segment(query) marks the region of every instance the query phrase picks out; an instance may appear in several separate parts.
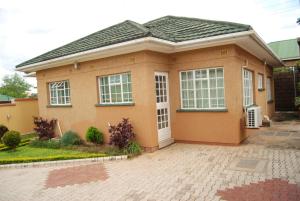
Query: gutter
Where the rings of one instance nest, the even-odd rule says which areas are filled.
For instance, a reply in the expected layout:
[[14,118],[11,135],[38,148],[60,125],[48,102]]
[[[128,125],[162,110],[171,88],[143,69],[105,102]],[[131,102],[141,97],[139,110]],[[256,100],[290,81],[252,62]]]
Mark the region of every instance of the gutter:
[[289,58],[282,58],[283,61],[293,60],[297,60],[300,59],[300,57],[291,57]]
[[[61,65],[65,65],[84,61],[93,60],[90,58],[95,57],[102,58],[115,55],[124,53],[128,53],[143,50],[152,50],[154,51],[158,49],[164,53],[174,53],[203,47],[223,42],[225,43],[232,42],[236,39],[240,39],[245,37],[251,37],[263,48],[278,62],[283,65],[282,61],[275,54],[257,34],[254,30],[240,32],[223,35],[216,36],[180,42],[173,42],[165,40],[152,37],[147,37],[124,42],[103,47],[60,57],[37,63],[27,65],[20,67],[14,69],[18,71],[29,72],[33,72],[39,70],[55,67],[56,63],[60,62],[64,64],[57,64],[57,66]],[[112,53],[109,56],[109,51]],[[98,54],[102,54],[102,56]]]
[[252,36],[255,40],[255,41],[259,43],[262,48],[263,48],[274,57],[277,61],[278,62],[284,66],[285,66],[281,59],[276,54],[267,44],[253,29],[252,31],[253,33],[251,34]]

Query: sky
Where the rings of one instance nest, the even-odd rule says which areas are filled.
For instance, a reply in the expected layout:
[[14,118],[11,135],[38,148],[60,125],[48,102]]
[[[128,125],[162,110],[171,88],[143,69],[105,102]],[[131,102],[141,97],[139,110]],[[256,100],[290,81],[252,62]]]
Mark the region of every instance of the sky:
[[[12,74],[16,65],[27,60],[72,41],[107,27],[129,19],[139,23],[143,23],[163,16],[170,15],[190,17],[217,20],[229,21],[251,25],[262,38],[265,42],[269,42],[300,37],[300,26],[296,22],[298,17],[300,17],[300,0],[188,0],[109,0],[105,1],[97,0],[22,0],[0,0],[0,80],[6,75]],[[35,78],[25,78],[30,83],[36,87]]]

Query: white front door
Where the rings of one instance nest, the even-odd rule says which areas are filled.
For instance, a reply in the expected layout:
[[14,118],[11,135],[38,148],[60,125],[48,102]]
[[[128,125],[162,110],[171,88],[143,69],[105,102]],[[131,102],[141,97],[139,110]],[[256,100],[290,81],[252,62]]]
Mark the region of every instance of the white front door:
[[171,137],[170,121],[169,98],[169,90],[168,77],[168,73],[162,72],[155,72],[155,79],[156,99],[156,112],[157,118],[158,138],[158,142],[160,147],[162,147],[167,145],[171,143],[166,144],[165,142],[163,146],[161,146],[161,142],[166,141],[170,141]]

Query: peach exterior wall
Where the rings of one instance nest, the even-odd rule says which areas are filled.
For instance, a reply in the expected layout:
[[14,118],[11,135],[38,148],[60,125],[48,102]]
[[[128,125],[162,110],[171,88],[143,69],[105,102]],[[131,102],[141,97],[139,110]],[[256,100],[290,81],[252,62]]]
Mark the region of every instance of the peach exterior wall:
[[3,124],[9,128],[9,130],[15,130],[20,132],[23,134],[27,133],[32,132],[34,127],[33,120],[33,116],[38,116],[38,101],[35,99],[21,99],[15,101],[15,104],[6,104],[0,105],[0,124]]
[[[90,126],[98,127],[105,135],[106,143],[109,139],[108,128],[108,123],[115,124],[119,122],[123,118],[129,118],[134,127],[134,131],[138,134],[137,139],[146,147],[153,147],[157,146],[156,124],[154,95],[153,84],[153,76],[151,73],[151,69],[147,68],[145,61],[145,52],[140,52],[126,55],[80,63],[79,69],[75,70],[72,65],[37,72],[37,76],[39,96],[39,110],[41,116],[49,118],[55,118],[59,120],[63,132],[71,129],[77,131],[84,139],[86,130]],[[113,106],[97,107],[94,105],[98,103],[98,87],[97,76],[126,72],[131,71],[133,99],[135,104],[134,106]],[[71,99],[72,107],[62,108],[47,108],[48,102],[48,95],[47,82],[65,80],[67,79],[70,81],[71,93]]]
[[[41,71],[37,72],[38,87],[39,93],[39,105],[40,115],[49,118],[57,118],[60,122],[63,131],[71,129],[77,131],[83,137],[88,126],[95,126],[101,129],[105,134],[106,142],[108,139],[108,122],[114,124],[120,121],[122,117],[129,117],[134,127],[139,142],[145,147],[157,147],[157,130],[154,73],[156,71],[169,72],[171,130],[174,140],[188,141],[237,144],[246,137],[245,129],[240,125],[243,124],[242,89],[242,66],[245,65],[245,59],[248,59],[248,68],[256,73],[260,72],[271,75],[271,69],[254,57],[236,46],[231,45],[204,49],[168,55],[149,51],[144,51],[81,63],[78,70],[73,69],[72,65],[51,69]],[[225,85],[225,99],[228,112],[176,112],[180,107],[180,93],[179,72],[183,70],[205,68],[210,67],[224,67]],[[97,76],[126,72],[131,71],[133,96],[134,106],[118,106],[94,107],[98,101]],[[48,102],[48,97],[47,82],[64,80],[67,79],[70,81],[71,91],[71,99],[72,107],[68,108],[47,108]],[[272,115],[274,108],[274,104],[267,105],[265,99],[266,95],[266,91],[258,92],[255,78],[255,103],[261,106],[264,114]]]

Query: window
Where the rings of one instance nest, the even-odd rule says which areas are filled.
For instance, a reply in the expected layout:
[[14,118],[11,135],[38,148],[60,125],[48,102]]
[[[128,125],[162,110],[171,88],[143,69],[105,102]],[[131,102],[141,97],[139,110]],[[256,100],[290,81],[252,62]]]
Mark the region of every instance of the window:
[[252,72],[248,70],[244,69],[243,70],[243,96],[244,106],[248,106],[253,105],[253,87],[252,76]]
[[264,89],[263,84],[263,74],[258,74],[258,90],[263,90]]
[[180,72],[181,86],[181,107],[184,109],[225,109],[224,88],[224,75],[223,68],[210,68],[208,69],[202,69],[187,71]]
[[61,81],[53,82],[49,83],[50,101],[50,105],[69,105],[70,103],[70,88],[69,81],[65,80],[66,81]]
[[272,83],[271,78],[268,77],[267,80],[267,101],[271,101],[272,99]]
[[100,88],[99,86],[100,92],[100,103],[104,104],[125,103],[131,103],[132,101],[131,77],[131,73],[122,73],[124,74],[120,74],[105,76],[103,76],[99,78]]

